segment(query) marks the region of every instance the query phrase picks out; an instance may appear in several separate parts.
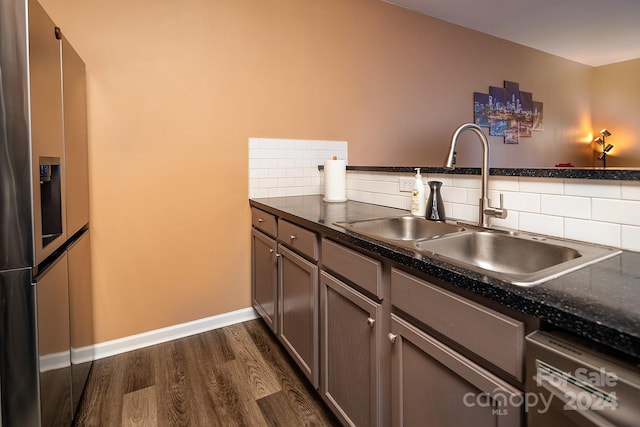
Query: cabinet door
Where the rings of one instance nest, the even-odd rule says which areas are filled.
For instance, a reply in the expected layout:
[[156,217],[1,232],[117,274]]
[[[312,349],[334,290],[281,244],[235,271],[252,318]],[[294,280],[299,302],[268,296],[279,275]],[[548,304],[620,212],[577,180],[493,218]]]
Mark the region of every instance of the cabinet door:
[[320,280],[321,296],[322,352],[322,370],[321,393],[330,407],[345,425],[362,426],[380,426],[382,421],[380,416],[381,402],[379,353],[380,331],[381,306],[331,276],[325,272],[321,272]]
[[277,312],[277,277],[276,242],[259,231],[252,229],[252,305],[265,321],[270,328],[274,333],[278,333]]
[[315,388],[319,387],[318,362],[319,356],[318,341],[318,267],[281,245],[278,245],[279,260],[279,334],[280,340]]
[[394,426],[478,426],[521,426],[522,410],[520,406],[524,398],[521,392],[428,335],[392,314],[390,339],[392,343],[392,417]]

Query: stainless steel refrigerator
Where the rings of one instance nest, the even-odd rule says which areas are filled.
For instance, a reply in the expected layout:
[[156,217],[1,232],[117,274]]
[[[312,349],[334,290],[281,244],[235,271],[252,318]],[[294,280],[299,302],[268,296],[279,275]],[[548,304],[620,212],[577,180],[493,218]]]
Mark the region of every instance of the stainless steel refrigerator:
[[84,63],[36,0],[0,0],[0,413],[0,426],[50,426],[70,425],[89,373],[93,357],[93,336],[86,112],[86,88]]

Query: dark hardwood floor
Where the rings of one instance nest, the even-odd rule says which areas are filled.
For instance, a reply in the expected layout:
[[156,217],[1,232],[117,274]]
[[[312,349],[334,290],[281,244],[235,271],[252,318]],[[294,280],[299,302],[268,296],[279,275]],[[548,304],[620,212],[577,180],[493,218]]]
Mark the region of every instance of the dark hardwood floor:
[[338,425],[319,397],[308,385],[289,357],[275,340],[261,320],[254,320],[193,336],[95,361],[75,421],[75,426],[329,426]]

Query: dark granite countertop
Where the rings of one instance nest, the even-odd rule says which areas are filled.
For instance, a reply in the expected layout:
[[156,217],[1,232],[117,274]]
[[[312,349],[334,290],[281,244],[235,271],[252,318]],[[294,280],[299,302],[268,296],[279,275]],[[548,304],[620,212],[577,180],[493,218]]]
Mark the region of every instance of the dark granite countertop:
[[[606,168],[596,167],[541,167],[539,168],[490,168],[490,175],[497,176],[508,176],[558,178],[610,180],[640,181],[640,168],[622,168],[610,167]],[[447,174],[480,175],[480,168],[474,167],[457,167],[453,170],[442,167],[424,166],[347,166],[347,170],[358,171],[407,173],[414,174],[416,168],[420,167],[423,174]],[[318,169],[323,171],[324,165],[319,165]]]
[[609,259],[532,287],[519,287],[434,259],[373,239],[349,232],[332,224],[338,221],[349,221],[406,214],[405,210],[352,201],[341,203],[325,203],[321,195],[249,200],[251,205],[325,235],[339,242],[347,242],[357,246],[367,252],[385,257],[411,269],[423,272],[519,311],[536,317],[552,325],[559,327],[636,358],[640,357],[640,253],[625,251]]

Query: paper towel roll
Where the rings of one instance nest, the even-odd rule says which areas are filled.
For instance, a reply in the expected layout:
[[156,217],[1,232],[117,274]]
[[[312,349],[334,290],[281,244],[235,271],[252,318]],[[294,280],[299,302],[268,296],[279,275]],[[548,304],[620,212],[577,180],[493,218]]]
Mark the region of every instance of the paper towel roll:
[[324,197],[324,202],[343,202],[347,200],[346,195],[346,160],[324,160],[324,184],[325,188]]

